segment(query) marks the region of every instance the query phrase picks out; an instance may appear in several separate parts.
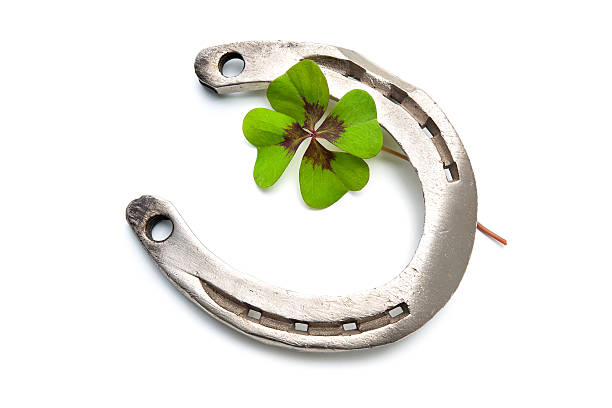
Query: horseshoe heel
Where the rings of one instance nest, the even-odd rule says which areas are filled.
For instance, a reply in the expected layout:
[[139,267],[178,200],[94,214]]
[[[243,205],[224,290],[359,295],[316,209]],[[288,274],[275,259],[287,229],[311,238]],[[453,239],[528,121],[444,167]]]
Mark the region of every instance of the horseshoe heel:
[[[438,106],[421,90],[385,72],[352,51],[331,46],[290,42],[241,42],[203,49],[196,58],[195,69],[200,82],[220,94],[261,89],[301,59],[310,59],[318,63],[327,78],[331,95],[336,100],[351,89],[365,89],[375,99],[380,123],[395,139],[409,157],[422,184],[425,207],[424,231],[415,254],[409,265],[396,277],[380,287],[347,296],[321,296],[302,294],[267,284],[251,276],[232,269],[201,244],[171,203],[151,196],[144,196],[131,202],[126,211],[127,220],[150,255],[171,281],[189,298],[219,320],[244,333],[264,342],[308,350],[342,350],[368,348],[396,341],[418,329],[442,308],[456,289],[465,271],[472,250],[476,228],[477,196],[474,175],[466,152],[454,129]],[[173,221],[173,231],[166,240],[159,242],[152,240],[151,228],[161,217]],[[229,78],[222,75],[220,69],[227,59],[241,57],[246,64],[239,75]]]

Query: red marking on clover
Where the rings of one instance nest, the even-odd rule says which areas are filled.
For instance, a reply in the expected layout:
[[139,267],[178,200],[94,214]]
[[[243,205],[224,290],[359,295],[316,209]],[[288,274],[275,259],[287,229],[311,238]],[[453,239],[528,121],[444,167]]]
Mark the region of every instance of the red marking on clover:
[[283,135],[284,141],[278,144],[284,147],[287,151],[295,153],[302,142],[310,136],[307,131],[302,128],[299,123],[295,122],[290,127],[284,130],[285,133]]
[[323,116],[325,109],[324,107],[317,103],[312,104],[306,101],[306,100],[303,96],[302,99],[304,101],[305,117],[304,127],[309,130],[314,130],[314,128],[319,119]]
[[337,116],[333,117],[332,116],[328,116],[321,125],[318,130],[320,136],[332,143],[338,139],[345,130],[344,122],[343,120],[339,120]]
[[303,128],[298,122],[292,123],[290,127],[284,130],[284,142],[278,143],[288,151],[295,153],[303,141],[309,138],[311,139],[311,143],[303,156],[312,162],[313,167],[318,164],[324,169],[332,171],[331,164],[331,160],[335,159],[335,154],[327,149],[315,140],[318,138],[324,139],[332,143],[339,139],[341,135],[345,130],[344,121],[332,116],[328,116],[316,130],[315,127],[316,123],[320,120],[324,113],[324,107],[317,103],[313,104],[308,103],[303,97],[306,114]]
[[328,170],[333,172],[331,165],[331,161],[335,159],[335,153],[329,150],[324,147],[313,137],[309,146],[304,154],[304,158],[307,160],[312,161],[312,166],[314,170],[316,164],[320,165],[323,170]]

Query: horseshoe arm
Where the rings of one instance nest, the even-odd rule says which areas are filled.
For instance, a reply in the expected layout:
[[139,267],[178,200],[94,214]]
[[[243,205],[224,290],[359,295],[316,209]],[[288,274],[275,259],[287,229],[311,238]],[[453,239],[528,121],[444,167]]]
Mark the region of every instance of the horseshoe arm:
[[[271,285],[233,269],[210,252],[196,237],[171,203],[151,196],[144,196],[131,202],[126,211],[127,220],[147,251],[166,275],[183,293],[213,316],[236,329],[265,342],[311,350],[342,350],[372,347],[396,341],[421,327],[446,303],[457,287],[466,269],[473,245],[476,226],[477,197],[473,171],[460,139],[442,111],[423,91],[385,72],[352,51],[325,45],[289,42],[241,42],[204,49],[196,58],[195,69],[200,82],[220,94],[261,89],[301,59],[311,59],[319,64],[328,80],[331,96],[336,99],[352,89],[365,89],[375,98],[380,123],[395,139],[409,157],[418,174],[423,189],[425,205],[424,231],[415,254],[409,265],[393,279],[380,287],[347,296],[321,296],[302,294]],[[160,216],[171,219],[175,228],[169,238],[162,242],[152,240],[150,232],[153,224]],[[220,68],[227,59],[238,55],[245,61],[244,70],[234,78],[222,76]]]

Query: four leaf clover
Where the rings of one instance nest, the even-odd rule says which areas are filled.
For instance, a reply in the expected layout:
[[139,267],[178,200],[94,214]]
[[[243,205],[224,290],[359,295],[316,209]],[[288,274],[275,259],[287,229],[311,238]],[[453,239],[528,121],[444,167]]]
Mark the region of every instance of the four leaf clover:
[[[309,206],[316,208],[325,208],[336,202],[348,191],[361,190],[369,181],[369,167],[363,159],[374,157],[382,148],[382,131],[377,120],[375,102],[367,92],[360,90],[349,91],[338,102],[329,115],[317,126],[326,111],[329,100],[329,92],[326,79],[318,65],[310,60],[303,60],[292,67],[283,75],[271,82],[267,91],[267,98],[275,111],[262,108],[253,109],[244,117],[243,132],[247,140],[257,148],[257,157],[253,173],[256,184],[261,187],[269,187],[278,180],[292,159],[300,145],[306,141],[310,143],[303,156],[299,171],[299,180],[302,197]],[[322,139],[345,151],[331,151],[322,144]]]

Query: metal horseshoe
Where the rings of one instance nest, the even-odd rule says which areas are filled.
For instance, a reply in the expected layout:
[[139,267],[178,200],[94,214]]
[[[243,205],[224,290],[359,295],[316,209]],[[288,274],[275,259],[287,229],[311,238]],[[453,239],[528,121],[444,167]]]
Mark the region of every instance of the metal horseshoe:
[[[474,241],[477,219],[477,195],[473,171],[466,152],[456,132],[436,103],[423,91],[382,70],[353,51],[331,46],[307,43],[255,41],[235,43],[206,48],[196,57],[195,70],[201,83],[220,94],[265,89],[270,82],[302,59],[310,59],[318,63],[329,82],[330,95],[336,100],[351,89],[363,89],[369,92],[376,102],[380,124],[395,138],[416,170],[423,189],[425,209],[424,230],[414,257],[400,274],[382,286],[347,296],[322,296],[301,294],[268,284],[231,268],[201,244],[171,203],[151,196],[144,196],[131,202],[126,211],[127,220],[149,254],[177,288],[214,317],[245,334],[264,342],[306,350],[343,350],[369,348],[393,342],[415,331],[433,317],[446,303],[459,285],[468,264]],[[151,229],[160,219],[170,219],[174,225],[171,235],[162,242],[153,241]],[[222,65],[231,58],[241,58],[245,64],[242,72],[234,77],[224,77],[221,72]]]

